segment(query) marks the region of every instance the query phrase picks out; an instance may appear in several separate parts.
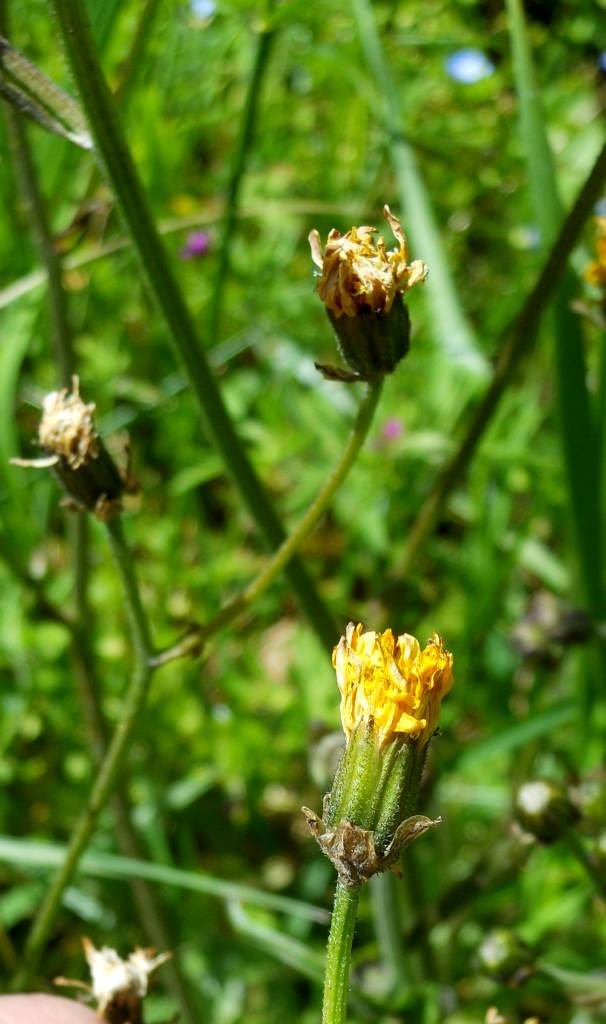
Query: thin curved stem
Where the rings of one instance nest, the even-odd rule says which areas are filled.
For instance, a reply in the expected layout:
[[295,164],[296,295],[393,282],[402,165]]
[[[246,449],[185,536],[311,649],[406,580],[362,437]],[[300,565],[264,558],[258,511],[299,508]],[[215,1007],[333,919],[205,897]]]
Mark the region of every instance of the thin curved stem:
[[274,36],[270,23],[272,0],[268,0],[265,20],[259,29],[254,63],[241,118],[239,134],[234,154],[227,192],[221,235],[221,241],[217,259],[213,290],[208,318],[208,331],[211,345],[218,341],[218,331],[229,268],[230,252],[240,193],[241,182],[244,176],[248,154],[254,136],[263,79],[267,70],[270,49]]
[[568,849],[585,871],[596,891],[598,892],[602,899],[606,899],[606,879],[593,862],[586,849],[579,835],[573,828],[569,828],[563,836],[563,841]]
[[268,561],[266,567],[259,575],[241,594],[222,609],[215,618],[191,632],[178,644],[154,658],[154,665],[162,664],[169,660],[194,652],[207,640],[253,605],[260,596],[286,567],[303,541],[313,529],[327,509],[334,495],[351,470],[367,438],[382,391],[383,379],[367,384],[367,391],[361,403],[346,447],[335,469],[297,526]]
[[[139,260],[164,317],[173,344],[181,360],[199,404],[207,429],[260,529],[272,547],[278,547],[284,539],[284,532],[263,485],[252,466],[227,410],[207,359],[200,345],[195,324],[174,275],[172,266],[149,211],[147,201],[118,117],[115,103],[100,66],[85,6],[83,0],[47,0],[56,17],[73,75],[77,84],[94,139],[97,154],[115,194]],[[329,648],[333,646],[336,629],[313,583],[299,560],[295,558],[288,563],[287,575],[310,622],[323,643]]]
[[559,285],[568,260],[583,226],[600,196],[606,179],[606,144],[602,149],[571,210],[564,222],[536,283],[515,322],[509,343],[502,347],[491,382],[472,416],[468,429],[455,455],[445,468],[428,495],[409,531],[404,556],[397,568],[398,574],[407,575],[438,522],[447,500],[467,469],[503,395],[523,361],[531,351],[537,339],[541,317]]
[[347,1008],[347,997],[351,952],[360,892],[360,888],[346,889],[339,879],[336,888],[331,925],[326,956],[322,1024],[345,1024]]
[[123,714],[115,730],[108,749],[98,772],[87,806],[73,832],[62,867],[57,873],[37,914],[25,945],[24,965],[16,977],[14,987],[20,989],[26,987],[37,968],[49,937],[62,895],[74,874],[101,812],[108,802],[127,753],[130,740],[148,692],[152,676],[150,633],[147,618],[142,605],[131,556],[125,541],[120,520],[118,516],[105,524],[111,551],[121,580],[130,628],[134,654],[134,669],[124,704]]

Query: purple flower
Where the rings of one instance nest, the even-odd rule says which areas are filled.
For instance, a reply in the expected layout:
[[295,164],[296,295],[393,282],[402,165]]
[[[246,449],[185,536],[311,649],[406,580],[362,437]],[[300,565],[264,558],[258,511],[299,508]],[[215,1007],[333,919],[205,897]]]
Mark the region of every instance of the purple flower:
[[183,260],[189,260],[203,258],[208,252],[210,243],[210,239],[208,233],[200,229],[189,234],[185,244],[179,252],[179,258]]
[[393,441],[401,437],[404,431],[404,425],[400,419],[394,417],[386,420],[383,425],[381,430],[382,438],[386,441]]
[[494,66],[487,56],[481,51],[473,48],[466,48],[454,52],[445,60],[445,71],[453,80],[463,84],[473,84],[492,75],[494,71]]

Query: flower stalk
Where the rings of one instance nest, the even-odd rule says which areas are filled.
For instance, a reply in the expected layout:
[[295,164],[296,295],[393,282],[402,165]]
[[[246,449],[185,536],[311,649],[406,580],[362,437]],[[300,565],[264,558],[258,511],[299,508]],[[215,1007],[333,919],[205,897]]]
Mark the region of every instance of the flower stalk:
[[362,400],[346,446],[336,467],[298,524],[269,559],[265,568],[238,596],[231,601],[212,619],[203,625],[194,627],[178,644],[158,654],[153,664],[158,665],[185,655],[198,652],[205,642],[251,607],[280,574],[327,510],[332,499],[351,471],[368,436],[382,392],[383,379],[379,378],[366,386],[366,392]]

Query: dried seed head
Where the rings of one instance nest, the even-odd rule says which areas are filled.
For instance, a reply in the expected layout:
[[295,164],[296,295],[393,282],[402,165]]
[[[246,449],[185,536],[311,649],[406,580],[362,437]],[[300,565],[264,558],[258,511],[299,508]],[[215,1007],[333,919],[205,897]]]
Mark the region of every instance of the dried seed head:
[[91,991],[98,1004],[98,1014],[115,1023],[141,1019],[140,1011],[141,1003],[148,991],[148,978],[151,972],[171,957],[171,953],[164,953],[154,957],[151,950],[135,949],[125,961],[114,949],[105,946],[97,950],[90,940],[84,937],[83,942],[86,958],[91,971]]
[[128,474],[122,475],[110,456],[97,433],[93,421],[94,403],[85,404],[80,397],[78,378],[74,376],[72,394],[66,389],[48,394],[43,401],[43,413],[38,432],[38,443],[46,454],[44,458],[32,460],[12,459],[13,464],[31,468],[51,468],[68,494],[71,507],[92,511],[104,521],[121,510],[121,499],[130,484]]
[[96,407],[94,403],[85,404],[79,396],[79,379],[74,375],[71,394],[65,389],[47,394],[43,401],[43,415],[39,426],[38,439],[40,445],[48,454],[63,458],[71,469],[75,470],[98,456],[97,435],[92,418]]

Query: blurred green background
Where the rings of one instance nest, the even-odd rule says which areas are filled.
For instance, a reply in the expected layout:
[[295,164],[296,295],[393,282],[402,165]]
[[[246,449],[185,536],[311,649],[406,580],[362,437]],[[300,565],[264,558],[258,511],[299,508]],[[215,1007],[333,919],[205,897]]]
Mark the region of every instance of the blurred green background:
[[[547,312],[431,531],[411,556],[407,538],[423,504],[461,443],[556,234],[603,145],[606,89],[606,6],[599,2],[447,2],[351,3],[290,0],[267,10],[242,3],[88,0],[94,32],[149,202],[240,436],[285,525],[296,523],[340,457],[355,413],[359,387],[323,381],[312,364],[337,360],[329,324],[315,290],[307,234],[374,223],[393,245],[380,211],[386,201],[403,222],[413,257],[427,260],[430,281],[411,293],[412,351],[387,383],[369,440],[353,472],[301,553],[339,635],[351,619],[426,639],[436,628],[455,657],[455,686],[442,711],[443,737],[433,742],[419,809],[443,823],[405,853],[403,881],[380,879],[364,893],[354,948],[351,1021],[479,1023],[493,1004],[513,1020],[589,1023],[606,1019],[604,868],[598,840],[606,824],[601,772],[604,759],[604,436],[606,385],[602,299],[581,277],[595,250],[595,225],[590,217]],[[309,835],[300,805],[320,809],[339,741],[338,694],[328,649],[308,623],[283,577],[245,617],[213,638],[200,660],[180,659],[158,670],[119,786],[142,857],[159,869],[153,884],[195,1020],[212,1024],[311,1024],[319,1019],[326,922],[237,899],[231,889],[195,893],[175,884],[174,867],[329,909],[335,874]],[[21,141],[31,158],[62,270],[75,363],[84,400],[96,402],[99,429],[119,453],[127,431],[140,487],[125,522],[157,648],[175,643],[192,622],[205,622],[261,570],[268,550],[208,436],[165,327],[92,156],[28,121]],[[33,457],[41,397],[61,384],[33,210],[23,198],[23,168],[6,118],[0,120],[0,672],[0,831],[17,840],[65,844],[97,773],[70,633],[47,613],[39,594],[61,609],[74,603],[75,523],[50,475],[8,465],[12,456]],[[86,863],[66,893],[38,985],[50,987],[54,976],[86,977],[79,936],[127,951],[150,942],[132,894],[133,867],[118,879],[104,861]],[[90,520],[86,617],[97,695],[110,730],[119,718],[132,661],[122,597],[101,525]],[[53,869],[50,847],[0,845],[0,956],[6,984]],[[537,776],[558,780],[585,810],[575,836],[546,846],[527,841],[511,822],[515,786]],[[74,95],[56,27],[42,0],[3,4],[5,31],[14,46]],[[478,950],[493,929],[508,929],[528,946],[530,970],[484,969]],[[147,1006],[149,1022],[168,1020],[179,1006],[161,968]],[[90,850],[104,854],[122,853],[113,807],[104,810]],[[224,213],[239,151],[244,159],[229,222]],[[256,117],[243,128],[252,81]],[[261,32],[273,28],[255,75]]]

